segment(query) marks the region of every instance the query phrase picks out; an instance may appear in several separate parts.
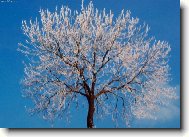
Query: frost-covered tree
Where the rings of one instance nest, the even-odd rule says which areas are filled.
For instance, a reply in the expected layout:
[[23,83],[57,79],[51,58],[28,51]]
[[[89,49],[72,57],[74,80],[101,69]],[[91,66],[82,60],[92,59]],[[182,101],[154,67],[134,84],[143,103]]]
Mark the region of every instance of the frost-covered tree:
[[171,49],[168,43],[164,41],[156,41],[154,37],[149,37],[148,34],[149,29],[148,25],[140,25],[138,18],[131,17],[130,11],[122,11],[120,15],[115,19],[113,12],[100,11],[94,8],[92,1],[87,7],[81,6],[81,11],[73,11],[72,13],[70,8],[63,6],[59,11],[51,12],[47,10],[40,10],[41,20],[30,21],[29,25],[23,20],[22,27],[23,31],[27,38],[25,42],[19,44],[19,50],[26,55],[28,60],[25,64],[25,76],[22,82],[24,89],[24,95],[32,99],[34,106],[30,111],[32,113],[38,113],[42,115],[44,119],[53,120],[62,116],[65,112],[69,112],[72,104],[82,105],[84,102],[88,108],[88,112],[86,120],[88,129],[94,127],[93,117],[101,118],[107,115],[112,115],[112,122],[117,122],[118,117],[125,121],[127,127],[129,122],[133,117],[140,118],[156,118],[155,114],[160,106],[168,104],[170,99],[175,98],[174,88],[168,86],[169,78],[169,72],[168,57]]

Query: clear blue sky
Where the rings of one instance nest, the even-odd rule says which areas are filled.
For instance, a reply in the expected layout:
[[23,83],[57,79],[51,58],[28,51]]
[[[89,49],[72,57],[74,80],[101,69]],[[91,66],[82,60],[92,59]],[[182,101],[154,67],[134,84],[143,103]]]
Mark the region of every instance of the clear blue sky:
[[[81,0],[31,0],[33,1],[25,0],[14,0],[12,3],[8,2],[0,2],[0,127],[24,128],[31,127],[50,127],[52,125],[37,116],[29,116],[24,106],[28,104],[28,99],[22,98],[21,93],[20,80],[23,76],[23,66],[22,61],[24,56],[17,51],[18,43],[24,40],[21,29],[21,20],[28,20],[32,18],[39,17],[39,12],[40,8],[44,9],[48,8],[50,11],[54,11],[56,6],[61,7],[61,5],[68,5],[71,9],[75,9],[79,10],[81,6]],[[180,0],[95,0],[93,3],[96,8],[101,9],[105,8],[114,12],[115,16],[123,9],[131,11],[133,17],[138,17],[141,23],[145,22],[151,27],[150,35],[156,36],[156,39],[165,40],[169,42],[172,48],[170,60],[171,72],[170,70],[172,80],[170,84],[177,87],[179,96],[180,78]],[[180,103],[179,99],[171,103],[168,109],[163,109],[159,114],[160,120],[134,120],[132,126],[135,127],[151,127],[155,128],[164,127],[180,127]],[[86,113],[85,109],[80,111],[74,111],[71,119],[71,123],[66,126],[64,121],[62,120],[55,122],[54,127],[86,127]],[[97,127],[114,127],[109,117],[105,121],[96,121]],[[85,6],[90,1],[84,0]],[[125,127],[121,123],[120,127]]]

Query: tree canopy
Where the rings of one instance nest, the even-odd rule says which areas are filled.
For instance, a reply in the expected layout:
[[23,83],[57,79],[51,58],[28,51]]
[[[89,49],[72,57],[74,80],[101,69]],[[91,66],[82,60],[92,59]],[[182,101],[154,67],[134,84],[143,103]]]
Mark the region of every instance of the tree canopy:
[[[171,49],[168,42],[156,40],[155,37],[148,36],[149,29],[148,25],[144,24],[140,25],[138,18],[131,17],[131,12],[122,10],[119,16],[115,17],[112,11],[107,12],[104,8],[103,12],[95,9],[91,1],[87,7],[81,6],[81,11],[72,10],[66,6],[62,6],[61,10],[56,9],[54,13],[47,10],[40,10],[41,18],[34,21],[30,20],[29,24],[25,21],[22,22],[22,30],[27,37],[25,42],[19,44],[19,50],[24,53],[28,60],[24,63],[25,67],[24,71],[25,75],[22,81],[24,95],[32,99],[34,106],[30,111],[32,113],[40,113],[44,119],[53,120],[69,110],[73,101],[80,106],[86,97],[88,108],[87,127],[94,127],[93,119],[94,115],[100,117],[104,117],[104,115],[112,115],[112,119],[115,123],[117,118],[122,118],[128,127],[131,117],[142,118],[156,118],[155,114],[160,106],[168,104],[170,100],[176,97],[174,88],[169,86],[169,67],[168,62]],[[84,96],[81,100],[80,96]]]

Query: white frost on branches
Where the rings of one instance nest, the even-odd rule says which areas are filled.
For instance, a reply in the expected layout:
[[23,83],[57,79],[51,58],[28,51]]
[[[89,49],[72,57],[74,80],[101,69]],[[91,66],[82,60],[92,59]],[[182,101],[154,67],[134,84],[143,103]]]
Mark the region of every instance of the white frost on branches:
[[[26,55],[29,60],[25,65],[25,76],[22,82],[24,86],[24,91],[25,95],[33,100],[35,107],[30,112],[38,112],[42,114],[43,118],[53,120],[69,107],[74,100],[79,104],[84,100],[78,99],[78,95],[87,96],[86,83],[90,89],[95,82],[95,112],[100,118],[104,114],[111,114],[114,121],[119,115],[128,122],[134,116],[138,118],[155,118],[155,113],[161,105],[165,105],[169,102],[168,100],[176,97],[174,88],[168,86],[169,78],[169,73],[168,56],[171,49],[169,44],[164,41],[158,41],[148,36],[149,27],[146,25],[140,25],[138,18],[131,17],[130,11],[123,11],[116,19],[112,11],[106,12],[104,8],[103,12],[94,8],[91,1],[87,7],[82,6],[81,11],[72,11],[67,7],[62,7],[59,11],[51,12],[47,10],[40,10],[41,20],[30,21],[29,24],[24,21],[22,23],[22,29],[27,38],[23,45],[20,43],[19,50]],[[96,77],[94,80],[94,74]]]

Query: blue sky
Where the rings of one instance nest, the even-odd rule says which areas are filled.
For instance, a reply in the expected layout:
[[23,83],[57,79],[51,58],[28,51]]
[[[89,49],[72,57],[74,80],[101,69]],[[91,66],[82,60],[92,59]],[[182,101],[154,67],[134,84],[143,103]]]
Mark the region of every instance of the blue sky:
[[[71,9],[75,9],[79,10],[81,6],[81,0],[32,0],[32,2],[28,0],[15,0],[12,2],[3,2],[0,0],[0,127],[13,127],[17,128],[32,127],[38,128],[39,127],[51,127],[51,124],[43,120],[38,116],[29,116],[24,107],[30,102],[21,96],[21,88],[19,83],[23,75],[23,66],[22,61],[24,57],[21,53],[17,52],[18,43],[24,40],[21,29],[21,20],[28,20],[32,18],[39,17],[39,12],[40,8],[45,9],[49,9],[50,11],[54,11],[56,6],[61,7],[61,5],[68,5]],[[171,68],[170,72],[172,80],[170,83],[171,86],[176,86],[178,94],[179,96],[180,78],[180,0],[107,0],[95,0],[93,2],[95,7],[102,10],[104,7],[108,10],[112,10],[116,17],[122,9],[129,10],[131,11],[133,17],[138,17],[141,23],[145,22],[151,27],[150,34],[156,37],[156,39],[168,41],[170,43],[172,50],[169,64]],[[135,127],[151,127],[155,128],[170,127],[180,127],[180,103],[179,99],[170,104],[168,109],[163,108],[158,115],[161,120],[134,120],[132,126]],[[73,110],[73,111],[70,123],[66,125],[63,120],[56,121],[53,127],[86,127],[85,116],[86,118],[86,111],[79,111]],[[109,117],[103,121],[96,121],[97,127],[114,127]],[[84,0],[84,5],[88,4],[89,0]],[[124,125],[120,125],[122,128]]]

